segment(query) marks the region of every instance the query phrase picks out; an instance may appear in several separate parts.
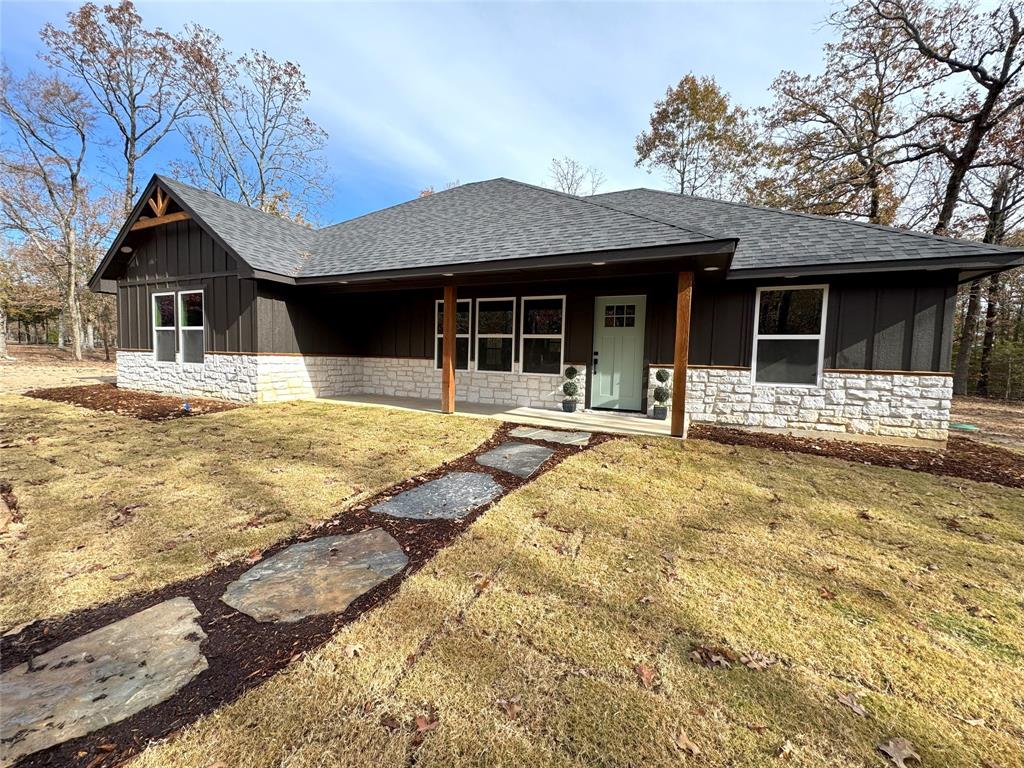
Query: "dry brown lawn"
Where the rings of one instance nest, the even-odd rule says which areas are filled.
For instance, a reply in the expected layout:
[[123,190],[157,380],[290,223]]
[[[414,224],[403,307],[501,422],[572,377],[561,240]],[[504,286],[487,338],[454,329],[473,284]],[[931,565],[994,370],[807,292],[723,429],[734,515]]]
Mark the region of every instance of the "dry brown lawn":
[[0,480],[11,481],[23,520],[0,536],[0,630],[44,616],[53,616],[182,580],[290,536],[381,489],[464,454],[482,442],[496,428],[493,422],[319,403],[253,406],[222,413],[158,423],[13,395],[0,395]]
[[113,382],[116,377],[116,366],[112,349],[110,361],[105,360],[102,350],[85,351],[83,361],[75,361],[67,351],[49,346],[8,344],[8,353],[12,359],[0,360],[0,395],[18,393],[44,386],[69,386]]
[[981,441],[1019,451],[1024,451],[1024,402],[972,397],[954,397],[951,419],[955,422],[968,423],[981,428],[976,432],[963,432],[959,433]]
[[[875,745],[894,736],[910,739],[925,766],[1024,766],[1024,494],[1019,490],[820,458],[690,441],[620,439],[578,455],[500,502],[425,568],[404,582],[395,597],[271,680],[139,756],[134,768],[174,766],[467,766],[882,766],[888,764]],[[727,668],[696,663],[690,654],[711,647],[734,659]],[[862,717],[836,699],[851,693],[867,711]],[[217,424],[244,417],[229,412]]]

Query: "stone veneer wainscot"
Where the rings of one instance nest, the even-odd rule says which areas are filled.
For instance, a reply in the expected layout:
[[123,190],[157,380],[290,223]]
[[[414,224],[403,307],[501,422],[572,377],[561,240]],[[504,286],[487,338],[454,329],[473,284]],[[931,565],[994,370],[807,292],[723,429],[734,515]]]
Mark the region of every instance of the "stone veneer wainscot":
[[[159,362],[147,351],[117,351],[118,386],[170,394],[214,397],[245,402],[267,402],[315,397],[366,394],[407,398],[436,399],[440,394],[441,374],[430,359],[369,357],[223,354],[207,353],[203,365]],[[456,393],[459,401],[487,404],[549,408],[559,407],[563,399],[561,388],[564,381],[562,374],[533,374],[456,370]],[[580,402],[585,396],[586,367],[577,363]]]
[[[937,440],[946,440],[952,396],[952,375],[939,373],[852,372],[824,371],[820,388],[777,385],[752,385],[750,369],[689,367],[687,377],[686,411],[691,422],[703,422],[742,427],[833,432]],[[648,404],[654,406],[653,391],[658,384],[655,378],[656,367],[651,367],[648,379]]]

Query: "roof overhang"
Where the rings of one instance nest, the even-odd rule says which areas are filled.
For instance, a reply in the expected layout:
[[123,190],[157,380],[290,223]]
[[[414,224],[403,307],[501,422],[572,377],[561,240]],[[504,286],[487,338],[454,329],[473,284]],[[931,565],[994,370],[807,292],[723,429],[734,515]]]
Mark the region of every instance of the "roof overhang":
[[[450,264],[325,276],[292,278],[286,281],[296,285],[329,285],[353,288],[397,288],[449,283],[460,284],[496,281],[518,277],[540,277],[567,269],[600,268],[610,272],[626,266],[659,265],[681,271],[708,272],[723,275],[729,270],[737,242],[735,238],[704,242],[656,247],[537,256],[525,258]],[[256,272],[252,276],[263,279],[280,280],[282,276]]]
[[872,261],[842,264],[824,264],[783,267],[733,269],[725,278],[731,281],[771,278],[785,278],[864,274],[894,272],[951,271],[991,274],[1024,265],[1024,251],[995,253],[974,257]]

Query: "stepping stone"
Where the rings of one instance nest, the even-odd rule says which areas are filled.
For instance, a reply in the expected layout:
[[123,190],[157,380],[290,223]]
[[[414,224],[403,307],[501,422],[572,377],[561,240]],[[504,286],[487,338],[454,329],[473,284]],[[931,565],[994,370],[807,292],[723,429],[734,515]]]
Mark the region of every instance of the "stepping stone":
[[489,474],[481,472],[452,472],[438,479],[413,488],[385,501],[371,507],[371,511],[395,517],[419,519],[458,519],[473,509],[489,502],[502,494],[503,489]]
[[261,622],[294,622],[313,615],[343,611],[358,597],[402,570],[408,561],[398,542],[382,529],[373,529],[354,534],[325,537],[295,544],[251,568],[230,584],[221,599],[226,604]]
[[554,454],[553,450],[536,444],[516,443],[505,443],[481,455],[477,459],[478,464],[499,469],[522,478],[529,478],[549,458]]
[[200,614],[190,598],[181,597],[168,600],[63,644],[0,675],[0,765],[9,765],[21,757],[86,734],[129,717],[167,699],[209,666],[199,647],[206,636],[196,620]]
[[524,426],[512,430],[508,433],[511,437],[538,440],[569,445],[587,445],[593,434],[581,431],[569,432]]

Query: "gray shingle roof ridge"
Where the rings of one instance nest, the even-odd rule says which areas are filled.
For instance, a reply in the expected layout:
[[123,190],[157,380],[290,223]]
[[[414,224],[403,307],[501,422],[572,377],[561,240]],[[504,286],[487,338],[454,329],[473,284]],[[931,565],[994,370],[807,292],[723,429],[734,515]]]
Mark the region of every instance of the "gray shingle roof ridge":
[[534,189],[554,195],[579,201],[593,205],[625,215],[649,221],[676,229],[691,234],[695,234],[710,240],[736,240],[736,237],[715,235],[690,227],[685,227],[673,222],[646,214],[640,214],[603,203],[594,202],[590,196],[578,196],[544,187],[523,182],[505,177],[498,177],[497,181],[502,181]]
[[390,210],[411,204],[425,203],[435,197],[459,190],[465,187],[474,186],[504,179],[496,178],[494,179],[484,180],[462,183],[458,185],[408,200],[402,201],[383,208],[373,210],[320,228],[314,231],[323,232]]
[[723,200],[696,195],[687,195],[680,193],[643,187],[602,194],[611,195],[623,192],[651,192],[678,198],[691,198],[709,203],[733,206],[819,221],[834,222],[862,227],[877,231],[920,238],[925,240],[969,246],[1004,253],[1014,253],[1023,250],[1015,247],[991,244],[978,241],[932,234],[873,223],[796,211],[792,211],[749,203]]
[[294,221],[288,218],[276,215],[224,197],[217,193],[189,184],[178,179],[157,173],[156,178],[165,183],[169,183],[184,187],[215,199],[218,204],[223,204],[243,210],[251,214],[256,214],[267,218],[267,220],[285,224],[307,233],[319,231],[317,229]]

